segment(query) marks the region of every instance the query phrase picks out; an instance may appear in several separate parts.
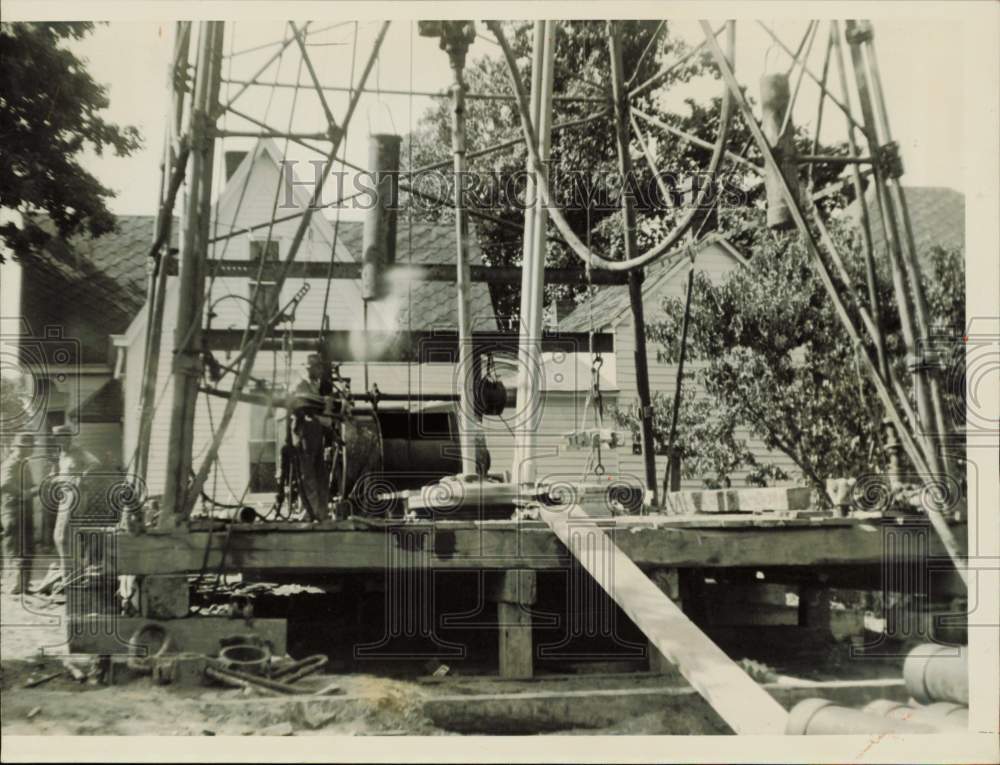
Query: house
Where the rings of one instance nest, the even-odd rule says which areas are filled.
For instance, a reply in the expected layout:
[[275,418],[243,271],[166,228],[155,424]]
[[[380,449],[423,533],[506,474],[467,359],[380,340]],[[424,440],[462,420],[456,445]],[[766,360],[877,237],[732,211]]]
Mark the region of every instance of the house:
[[[37,433],[49,433],[53,426],[69,422],[77,425],[80,444],[102,458],[110,466],[122,461],[123,396],[120,379],[121,362],[115,338],[125,331],[145,301],[148,255],[155,223],[154,216],[119,216],[116,230],[96,238],[81,234],[68,240],[53,235],[39,252],[19,260],[20,330],[16,339],[21,367],[31,375],[34,397],[40,404],[30,429]],[[54,234],[54,225],[45,216],[35,216],[34,221]]]
[[[297,333],[319,333],[325,314],[329,319],[328,330],[352,330],[351,345],[364,342],[363,328],[390,334],[407,330],[429,332],[455,329],[456,296],[454,283],[411,280],[405,276],[391,285],[388,297],[368,303],[366,319],[360,280],[336,279],[329,282],[324,278],[296,277],[287,279],[279,294],[282,306],[307,285],[308,290],[295,309],[293,324],[278,324],[277,333],[293,327]],[[273,140],[263,140],[243,156],[227,156],[228,175],[215,205],[212,225],[217,237],[228,231],[244,232],[216,242],[208,257],[220,260],[284,259],[300,220],[277,221],[268,236],[267,225],[246,234],[245,230],[271,221],[276,189],[280,187],[281,156]],[[285,413],[259,404],[239,403],[205,490],[215,500],[226,504],[239,501],[265,505],[273,500],[275,466]],[[541,473],[579,477],[588,455],[562,449],[562,434],[578,426],[591,382],[589,364],[573,354],[551,353],[547,354],[543,427]],[[381,393],[453,396],[461,387],[452,361],[395,362],[343,363],[339,372],[350,379],[355,393],[377,385]],[[163,494],[173,388],[170,373],[177,315],[178,278],[170,275],[167,285],[147,482],[149,495]],[[239,337],[250,319],[259,295],[276,287],[253,276],[234,276],[223,268],[207,287],[205,326],[215,337]],[[314,215],[295,261],[305,263],[360,262],[364,224],[354,220],[335,221],[320,213]],[[148,306],[143,305],[123,334],[121,344],[124,350],[123,399],[125,419],[123,452],[127,461],[135,451],[139,430],[139,411]],[[402,217],[398,223],[396,263],[454,263],[455,235],[453,226],[411,222]],[[258,354],[251,375],[276,389],[294,386],[302,375],[308,351],[263,351]],[[513,455],[512,429],[518,426],[509,413],[501,417],[485,417],[483,424],[495,471],[510,469]],[[212,440],[227,400],[203,395],[198,398],[193,449],[195,468]],[[498,325],[487,284],[472,284],[472,331],[498,331]],[[496,353],[496,373],[511,390],[517,388],[515,359]],[[302,210],[309,202],[308,192],[300,185],[293,186],[295,208]],[[214,350],[215,359],[224,367],[238,351]],[[602,376],[610,391],[614,362],[608,363]],[[482,259],[473,235],[470,256],[474,264]],[[218,382],[218,390],[227,390],[233,381],[231,373]]]
[[[623,286],[601,287],[593,299],[580,305],[558,323],[561,331],[605,331],[613,333],[617,375],[609,382],[611,403],[624,407],[636,406],[638,398],[633,354],[635,346],[628,288]],[[918,253],[924,256],[932,246],[964,247],[965,216],[964,197],[960,192],[940,187],[906,187],[905,192]],[[683,300],[690,262],[687,258],[674,261],[664,259],[648,269],[643,286],[643,307],[647,323],[655,321],[662,313],[661,305],[664,298],[671,297]],[[746,263],[746,258],[721,235],[709,235],[697,246],[694,267],[706,273],[714,283],[720,283],[727,274]],[[676,387],[677,365],[661,361],[657,342],[648,341],[646,347],[651,392],[662,392],[672,395]],[[775,464],[794,479],[798,477],[799,470],[786,455],[766,449],[760,439],[752,438],[749,431],[737,429],[736,435],[745,439],[757,459]],[[628,449],[619,451],[618,473],[641,481],[644,471],[642,455]],[[868,192],[875,252],[884,252],[884,236],[872,189]],[[688,360],[685,365],[685,379],[693,380],[699,363]],[[666,455],[657,455],[657,474],[661,483],[666,466]],[[684,489],[702,488],[702,480],[686,479],[681,483]],[[847,208],[846,213],[856,219],[859,215],[856,204]],[[744,476],[739,474],[733,477],[737,486]]]
[[[561,331],[602,331],[612,333],[616,360],[616,376],[612,385],[611,404],[624,408],[638,406],[638,400],[634,358],[635,340],[628,286],[606,286],[599,289],[592,300],[584,302],[558,324]],[[684,300],[688,275],[692,262],[688,257],[664,258],[648,268],[642,287],[644,316],[648,324],[663,318],[662,303],[666,297]],[[719,283],[728,273],[746,264],[746,258],[722,235],[713,234],[703,238],[695,248],[694,269],[704,273],[715,283]],[[674,395],[677,379],[677,364],[662,361],[662,350],[657,342],[648,339],[646,346],[650,391]],[[645,471],[643,457],[638,448],[618,449],[619,473],[633,482],[643,483]],[[736,436],[746,439],[753,453],[777,464],[791,476],[795,466],[785,455],[768,451],[758,439],[752,438],[748,431],[737,429]],[[705,363],[688,359],[685,363],[685,379],[689,384],[696,379],[696,370]],[[667,465],[666,454],[656,454],[657,484],[661,484]],[[681,489],[704,488],[701,479],[683,479]],[[744,475],[733,476],[733,484],[738,486]]]

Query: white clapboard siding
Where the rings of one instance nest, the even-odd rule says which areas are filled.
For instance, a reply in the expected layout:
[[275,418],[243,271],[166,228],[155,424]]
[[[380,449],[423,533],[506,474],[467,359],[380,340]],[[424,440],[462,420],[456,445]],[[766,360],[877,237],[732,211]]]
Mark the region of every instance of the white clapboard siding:
[[[618,385],[620,389],[619,398],[621,406],[626,407],[637,403],[637,394],[634,358],[634,332],[630,311],[626,311],[614,327]],[[646,321],[651,322],[662,316],[662,300],[667,297],[685,300],[688,266],[677,269],[668,277],[647,290],[644,302]],[[714,242],[698,252],[695,268],[704,272],[717,284],[726,274],[739,267],[740,263],[724,245]],[[660,392],[672,396],[676,387],[677,365],[658,360],[659,343],[648,341],[646,345],[651,393]],[[761,462],[769,462],[777,465],[793,478],[797,476],[799,470],[786,455],[766,449],[760,439],[750,438],[748,431],[737,429],[737,435],[747,439],[749,448]],[[642,475],[644,470],[642,455],[633,455],[630,450],[622,458],[622,471]],[[685,364],[685,381],[693,380],[695,371],[706,363],[688,360]],[[656,460],[658,481],[662,482],[666,464],[666,456],[658,455]],[[702,480],[686,479],[681,482],[684,489],[703,488]],[[732,476],[734,486],[742,485],[745,478],[745,471]]]

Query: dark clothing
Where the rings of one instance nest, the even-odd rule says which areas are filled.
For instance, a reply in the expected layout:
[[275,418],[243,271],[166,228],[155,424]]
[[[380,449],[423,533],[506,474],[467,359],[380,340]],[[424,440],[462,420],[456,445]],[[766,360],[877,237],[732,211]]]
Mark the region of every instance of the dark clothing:
[[[298,468],[301,502],[314,518],[323,519],[328,516],[329,508],[330,468],[326,461],[327,438],[331,430],[328,417],[302,408],[295,411],[292,435],[292,444]],[[308,396],[319,396],[320,385],[318,381],[303,379],[295,388],[294,393]]]
[[0,466],[0,525],[2,525],[2,549],[7,565],[21,572],[30,572],[31,556],[34,546],[34,526],[32,510],[32,491],[35,485],[28,461],[11,455]]

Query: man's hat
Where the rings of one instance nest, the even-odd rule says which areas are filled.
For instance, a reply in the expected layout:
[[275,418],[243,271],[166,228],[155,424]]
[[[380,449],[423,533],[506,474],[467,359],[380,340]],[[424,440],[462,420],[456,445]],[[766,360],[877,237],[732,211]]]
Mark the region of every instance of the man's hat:
[[72,425],[65,424],[61,425],[53,426],[52,433],[55,436],[71,436],[75,435],[75,430]]
[[29,433],[19,433],[14,436],[12,443],[12,446],[17,447],[22,447],[33,448],[35,444],[33,435]]
[[311,366],[315,364],[319,364],[323,363],[322,356],[318,353],[310,353],[306,360],[306,366]]

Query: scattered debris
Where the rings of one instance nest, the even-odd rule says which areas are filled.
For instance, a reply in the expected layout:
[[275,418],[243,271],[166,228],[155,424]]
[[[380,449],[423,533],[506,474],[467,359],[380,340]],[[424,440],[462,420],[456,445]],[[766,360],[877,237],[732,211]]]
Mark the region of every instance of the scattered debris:
[[87,673],[82,670],[76,665],[70,661],[66,661],[64,664],[65,669],[69,672],[73,679],[81,683],[87,679]]
[[323,696],[339,694],[341,691],[341,687],[336,683],[331,683],[314,692],[313,695],[318,696]]
[[30,720],[37,716],[42,710],[41,706],[35,706],[27,713],[26,717]]
[[64,674],[64,669],[44,675],[40,676],[32,674],[23,685],[24,688],[33,688],[43,684]]

